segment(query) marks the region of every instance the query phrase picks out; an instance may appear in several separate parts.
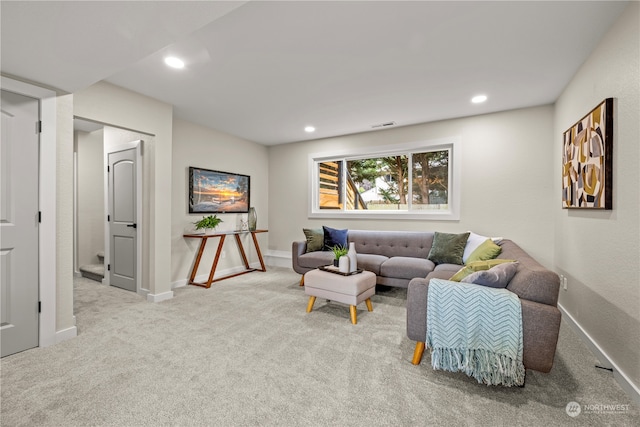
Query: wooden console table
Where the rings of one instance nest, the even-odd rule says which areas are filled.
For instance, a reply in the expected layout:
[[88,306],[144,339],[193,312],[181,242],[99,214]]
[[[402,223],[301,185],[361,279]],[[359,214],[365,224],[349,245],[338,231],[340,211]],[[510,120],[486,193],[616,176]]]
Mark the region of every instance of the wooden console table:
[[[211,234],[184,234],[183,237],[188,238],[195,238],[200,239],[200,243],[199,248],[196,254],[195,262],[191,272],[188,284],[209,288],[213,282],[244,274],[255,271],[266,271],[266,269],[257,239],[255,234],[267,232],[269,230],[256,230],[254,231],[234,231],[222,232]],[[245,270],[240,272],[221,277],[214,279],[215,272],[222,250],[225,240],[228,235],[233,235],[243,260],[245,266]],[[207,282],[202,283],[195,283],[195,279],[200,262],[207,242],[211,238],[220,238],[214,259]],[[251,234],[254,245],[261,265],[260,269],[250,267],[240,236],[242,234]]]

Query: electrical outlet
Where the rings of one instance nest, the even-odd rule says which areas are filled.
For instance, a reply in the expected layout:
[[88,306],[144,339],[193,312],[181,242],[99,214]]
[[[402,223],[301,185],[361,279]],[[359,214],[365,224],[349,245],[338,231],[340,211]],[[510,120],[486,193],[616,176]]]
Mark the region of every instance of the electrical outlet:
[[560,281],[560,285],[562,286],[563,290],[567,290],[567,277],[562,274],[559,275]]
[[226,256],[226,253],[227,252],[223,251],[221,253],[221,257],[223,260]]

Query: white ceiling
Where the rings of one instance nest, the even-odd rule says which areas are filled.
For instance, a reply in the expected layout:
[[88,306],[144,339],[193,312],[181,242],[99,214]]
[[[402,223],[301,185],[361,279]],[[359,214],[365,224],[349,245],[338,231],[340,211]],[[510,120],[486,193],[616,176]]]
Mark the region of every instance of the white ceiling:
[[[627,2],[604,1],[532,2],[439,2],[435,1],[277,2],[267,1],[233,2],[148,1],[134,2],[1,2],[1,71],[72,93],[101,79],[174,105],[174,113],[179,117],[266,145],[291,142],[373,130],[370,126],[394,120],[399,126],[553,103],[586,58],[625,7]],[[177,55],[187,63],[184,70],[168,69],[163,63],[164,56]],[[472,96],[481,93],[488,95],[488,101],[480,106],[469,103]],[[306,124],[318,128],[314,135],[303,132]]]

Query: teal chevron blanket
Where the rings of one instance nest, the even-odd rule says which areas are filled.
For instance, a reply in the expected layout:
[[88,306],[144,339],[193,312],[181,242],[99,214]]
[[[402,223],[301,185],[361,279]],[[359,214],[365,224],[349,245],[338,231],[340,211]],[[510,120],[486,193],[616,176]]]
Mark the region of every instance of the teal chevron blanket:
[[431,279],[428,290],[427,313],[427,331],[426,344],[431,350],[431,359],[433,368],[453,372],[461,371],[474,378],[481,384],[511,386],[524,384],[525,370],[523,363],[523,340],[521,306],[518,296],[505,289],[499,289],[438,279]]

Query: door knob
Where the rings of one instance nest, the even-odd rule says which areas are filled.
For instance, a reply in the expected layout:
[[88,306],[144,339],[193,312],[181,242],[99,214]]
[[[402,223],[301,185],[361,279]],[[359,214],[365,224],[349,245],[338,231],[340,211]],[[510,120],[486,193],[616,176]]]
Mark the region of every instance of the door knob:
[[137,228],[137,224],[135,223],[131,224],[128,224],[127,227]]

